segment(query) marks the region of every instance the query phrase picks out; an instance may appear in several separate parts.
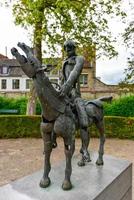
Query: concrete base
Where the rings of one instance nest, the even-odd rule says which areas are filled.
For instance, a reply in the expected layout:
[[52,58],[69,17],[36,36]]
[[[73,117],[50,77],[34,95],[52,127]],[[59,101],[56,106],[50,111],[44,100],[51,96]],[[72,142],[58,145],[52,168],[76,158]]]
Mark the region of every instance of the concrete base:
[[42,170],[11,183],[4,186],[0,187],[0,200],[132,200],[132,165],[130,162],[105,155],[104,158],[104,166],[96,166],[95,162],[97,158],[97,153],[91,153],[92,162],[88,163],[85,167],[78,167],[77,163],[79,159],[79,155],[73,158],[73,164],[72,183],[74,186],[72,190],[68,191],[63,191],[61,188],[62,182],[64,178],[64,174],[65,162],[62,162],[58,165],[53,167],[50,174],[51,182],[51,186],[46,189],[39,188],[39,183],[42,176],[43,172]]

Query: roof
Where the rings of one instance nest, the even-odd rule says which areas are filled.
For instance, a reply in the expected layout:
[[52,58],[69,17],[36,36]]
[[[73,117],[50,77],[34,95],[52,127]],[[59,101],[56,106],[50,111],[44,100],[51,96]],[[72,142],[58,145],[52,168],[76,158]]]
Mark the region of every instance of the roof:
[[0,61],[0,67],[4,65],[6,65],[10,67],[16,67],[14,66],[18,67],[19,66],[20,68],[20,65],[16,59],[3,59],[1,60]]
[[0,60],[4,59],[8,59],[8,57],[2,54],[0,54]]
[[4,59],[0,60],[0,68],[2,68],[4,66],[10,67],[9,68],[8,74],[0,74],[0,77],[20,77],[24,75],[25,75],[20,66],[20,65],[16,59]]

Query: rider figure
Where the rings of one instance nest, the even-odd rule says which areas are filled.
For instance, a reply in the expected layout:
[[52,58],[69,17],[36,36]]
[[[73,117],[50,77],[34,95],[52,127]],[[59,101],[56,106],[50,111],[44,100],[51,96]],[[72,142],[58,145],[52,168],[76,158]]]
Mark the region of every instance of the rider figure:
[[79,166],[83,166],[85,165],[85,161],[90,161],[90,156],[87,149],[88,149],[89,142],[88,123],[88,117],[85,108],[84,101],[81,97],[80,90],[80,85],[79,78],[83,68],[84,64],[84,59],[82,56],[78,56],[76,53],[76,47],[75,43],[71,40],[67,40],[64,44],[64,49],[67,55],[67,57],[64,61],[62,69],[62,76],[63,74],[62,80],[62,84],[60,94],[61,96],[65,96],[69,97],[71,103],[72,102],[74,105],[75,109],[74,109],[76,114],[77,112],[78,120],[78,128],[80,129],[80,133],[82,144],[82,148],[81,146],[80,153],[82,154],[82,158],[78,163]]
[[85,109],[83,100],[81,98],[80,89],[80,85],[79,78],[83,68],[84,63],[84,59],[83,56],[78,56],[75,51],[76,50],[76,46],[73,40],[67,40],[64,44],[64,49],[67,55],[67,57],[64,61],[62,69],[62,76],[63,74],[62,81],[61,91],[61,96],[65,96],[67,95],[72,103],[75,105],[77,111],[79,123],[79,127],[82,128],[87,128],[88,124],[88,118]]

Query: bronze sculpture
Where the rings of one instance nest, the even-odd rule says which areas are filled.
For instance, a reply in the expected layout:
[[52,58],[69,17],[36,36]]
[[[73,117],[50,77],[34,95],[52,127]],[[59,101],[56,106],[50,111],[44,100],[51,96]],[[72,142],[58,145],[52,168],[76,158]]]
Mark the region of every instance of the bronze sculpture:
[[[53,142],[54,134],[59,134],[63,137],[64,143],[65,152],[66,160],[65,177],[62,186],[63,190],[68,190],[72,188],[72,184],[70,179],[72,171],[71,161],[75,148],[75,131],[77,127],[77,123],[80,129],[85,131],[81,131],[82,143],[81,151],[82,155],[82,158],[78,165],[82,166],[85,165],[85,162],[90,161],[90,157],[88,151],[89,138],[87,128],[90,123],[95,122],[101,134],[100,140],[99,155],[96,163],[99,165],[103,165],[103,161],[104,135],[103,116],[102,101],[107,101],[111,100],[111,97],[103,97],[99,99],[92,101],[86,101],[80,98],[80,94],[72,96],[74,95],[72,94],[79,91],[73,91],[74,88],[72,87],[77,81],[83,66],[83,57],[77,57],[74,55],[72,60],[72,56],[70,52],[75,53],[75,46],[70,46],[71,50],[68,50],[68,55],[70,54],[69,58],[65,62],[63,66],[66,80],[63,84],[60,91],[56,91],[49,80],[44,73],[44,69],[41,65],[39,61],[34,57],[31,50],[28,46],[23,43],[18,43],[18,46],[26,53],[26,57],[20,54],[16,48],[12,48],[11,52],[16,58],[20,64],[22,69],[27,76],[33,79],[34,84],[41,104],[42,109],[42,113],[41,132],[44,142],[44,151],[45,155],[44,168],[44,173],[42,178],[40,182],[40,186],[44,188],[49,187],[50,183],[49,173],[51,169],[50,158],[53,146]],[[78,66],[78,73],[74,73],[74,77],[72,76],[70,81],[68,74],[70,74],[70,70],[65,69],[66,64],[71,66],[72,69],[76,69],[76,66]],[[80,120],[80,118],[84,112],[87,120],[86,127]],[[76,116],[76,112],[79,113],[79,121]],[[83,113],[80,112],[84,109]],[[64,47],[66,48],[67,43]],[[71,61],[74,59],[75,62]]]

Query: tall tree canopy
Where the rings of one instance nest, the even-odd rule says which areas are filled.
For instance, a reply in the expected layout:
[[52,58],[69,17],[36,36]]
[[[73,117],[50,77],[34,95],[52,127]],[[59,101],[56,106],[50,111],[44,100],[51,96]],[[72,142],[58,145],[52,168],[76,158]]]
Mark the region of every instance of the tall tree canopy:
[[126,46],[130,53],[130,55],[128,59],[128,67],[129,68],[125,69],[125,76],[126,74],[124,81],[126,83],[133,83],[134,85],[134,19],[133,21],[134,17],[134,3],[132,3],[131,6],[131,19],[133,19],[129,21],[128,25],[125,30],[125,33],[123,34],[124,42]]
[[[83,47],[88,48],[95,44],[98,55],[105,55],[111,57],[118,55],[113,46],[114,38],[112,38],[111,34],[108,28],[108,20],[110,17],[117,16],[124,17],[125,13],[121,11],[120,6],[122,1],[120,0],[70,0],[17,0],[13,2],[13,12],[15,19],[16,24],[21,25],[28,28],[31,27],[33,28],[33,40],[35,44],[43,40],[47,43],[48,47],[53,47],[54,51],[58,51],[57,48],[57,44],[62,46],[64,41],[68,38],[74,39],[78,43]],[[41,44],[40,47],[38,45],[38,49],[41,48]]]

